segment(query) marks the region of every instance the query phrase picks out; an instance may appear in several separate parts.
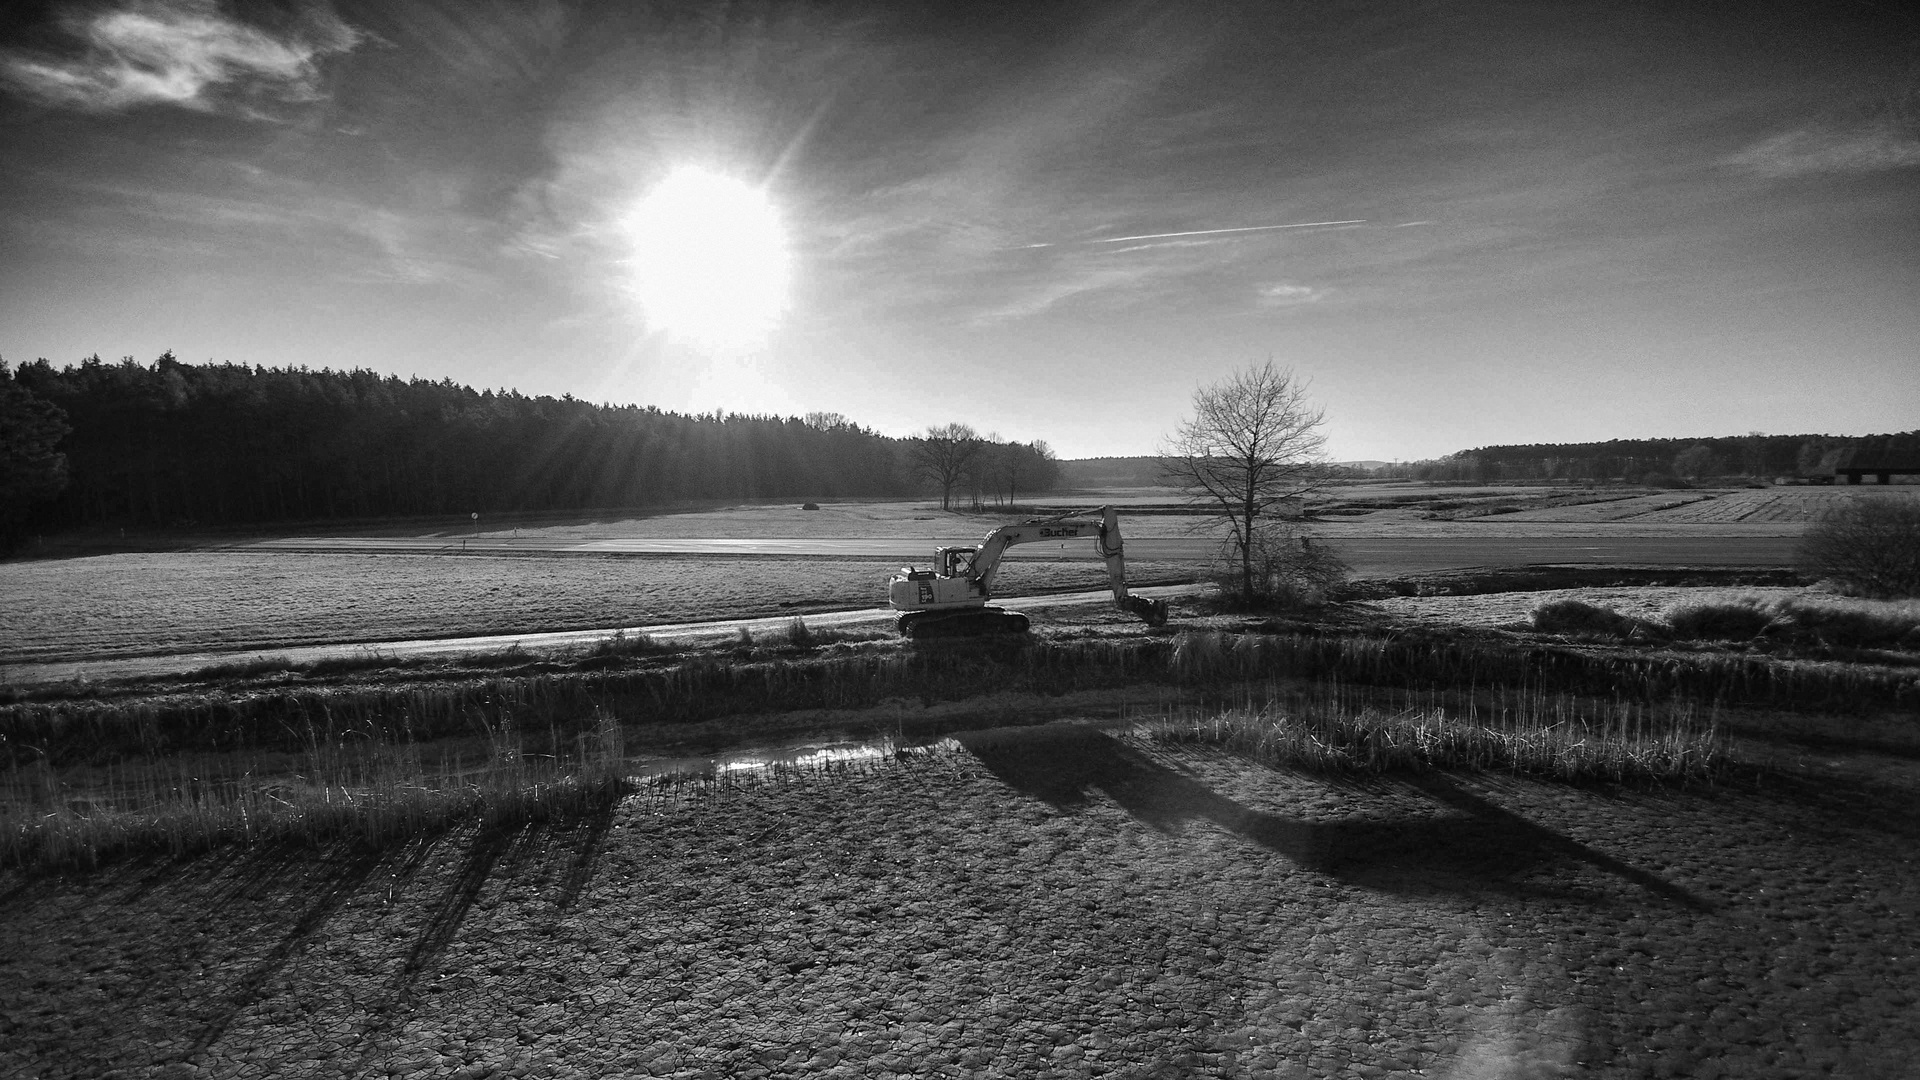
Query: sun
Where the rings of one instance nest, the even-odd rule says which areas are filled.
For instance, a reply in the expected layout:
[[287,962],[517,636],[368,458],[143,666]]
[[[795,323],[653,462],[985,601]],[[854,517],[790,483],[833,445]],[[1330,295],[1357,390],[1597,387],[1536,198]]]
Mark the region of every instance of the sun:
[[649,327],[691,344],[714,349],[744,349],[764,341],[786,309],[790,270],[786,233],[776,210],[763,191],[737,179],[702,168],[685,167],[671,173],[633,206],[623,223],[630,246],[631,283]]

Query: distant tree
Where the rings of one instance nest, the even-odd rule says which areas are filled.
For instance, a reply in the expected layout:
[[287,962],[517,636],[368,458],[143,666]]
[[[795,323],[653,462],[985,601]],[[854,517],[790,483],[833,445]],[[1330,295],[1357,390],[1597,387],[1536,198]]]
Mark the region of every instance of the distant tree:
[[[1825,438],[1815,437],[1804,440],[1797,449],[1795,455],[1796,476],[1810,477],[1822,475],[1831,476],[1831,457],[1841,444]],[[1830,466],[1825,470],[1821,469],[1823,465]]]
[[943,510],[950,509],[953,489],[962,483],[987,444],[970,426],[960,423],[950,423],[945,425],[930,427],[925,434],[915,440],[909,452],[910,459],[916,471],[941,488]]
[[1743,474],[1752,477],[1762,477],[1769,473],[1768,444],[1769,436],[1764,431],[1754,430],[1739,442],[1740,449],[1741,467]]
[[1720,458],[1711,446],[1703,444],[1697,444],[1682,451],[1675,456],[1672,467],[1675,474],[1691,480],[1718,475],[1724,471],[1724,466]]
[[66,456],[56,448],[70,430],[65,413],[57,405],[44,400],[14,379],[6,362],[0,360],[0,549],[10,549],[18,542],[34,505],[56,498],[68,484]]
[[1307,495],[1325,486],[1323,410],[1309,403],[1305,387],[1291,372],[1268,363],[1236,373],[1221,383],[1195,391],[1192,415],[1162,449],[1162,469],[1171,483],[1184,489],[1192,501],[1216,511],[1229,524],[1229,552],[1239,571],[1241,599],[1251,603],[1259,597],[1262,577],[1256,564],[1265,556],[1265,521],[1286,505],[1297,505]]
[[1037,440],[1030,443],[1008,442],[994,445],[989,453],[991,477],[997,494],[1003,491],[1006,504],[1015,504],[1019,490],[1036,491],[1045,490],[1058,485],[1059,461],[1045,441]]

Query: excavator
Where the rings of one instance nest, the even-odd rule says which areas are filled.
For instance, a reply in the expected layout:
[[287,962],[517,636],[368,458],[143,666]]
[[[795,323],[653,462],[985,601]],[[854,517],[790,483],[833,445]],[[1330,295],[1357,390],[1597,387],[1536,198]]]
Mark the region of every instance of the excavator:
[[933,570],[907,566],[889,579],[891,606],[898,611],[897,626],[901,634],[914,639],[1023,633],[1030,626],[1026,614],[990,605],[991,586],[1006,549],[1018,544],[1092,537],[1098,553],[1106,560],[1111,589],[1118,607],[1143,619],[1151,626],[1162,626],[1167,620],[1167,601],[1129,595],[1125,580],[1123,546],[1114,508],[1102,505],[1093,515],[1038,519],[994,529],[975,547],[938,547]]

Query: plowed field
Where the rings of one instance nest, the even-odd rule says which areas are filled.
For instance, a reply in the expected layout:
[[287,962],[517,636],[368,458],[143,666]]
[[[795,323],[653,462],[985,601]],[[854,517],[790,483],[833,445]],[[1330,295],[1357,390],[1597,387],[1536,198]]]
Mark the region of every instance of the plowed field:
[[67,879],[0,879],[0,1073],[23,1076],[488,1076],[1551,1077],[1905,1077],[1920,1054],[1919,782],[1912,760],[1843,754],[1791,763],[1762,784],[1654,792],[1587,789],[1472,775],[1342,784],[1202,752],[1168,753],[1124,736],[1054,730],[980,734],[862,771],[792,775],[633,799],[604,819],[564,831],[442,836],[382,856],[288,852],[134,865]]

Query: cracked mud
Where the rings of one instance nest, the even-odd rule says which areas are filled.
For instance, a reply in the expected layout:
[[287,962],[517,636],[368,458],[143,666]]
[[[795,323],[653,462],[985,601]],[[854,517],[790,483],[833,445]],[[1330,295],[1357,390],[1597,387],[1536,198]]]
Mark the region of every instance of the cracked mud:
[[29,1077],[504,1076],[1441,1076],[1906,1076],[1920,1048],[1916,761],[1867,755],[1808,758],[1757,783],[1657,791],[1576,788],[1500,777],[1442,775],[1348,784],[1066,725],[986,732],[873,765],[657,789],[579,825],[502,834],[449,833],[384,853],[227,851],[183,863],[131,863],[72,878],[0,876],[0,1074]]

